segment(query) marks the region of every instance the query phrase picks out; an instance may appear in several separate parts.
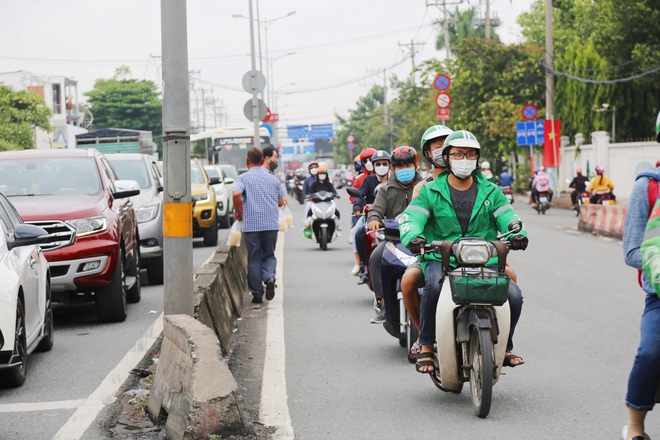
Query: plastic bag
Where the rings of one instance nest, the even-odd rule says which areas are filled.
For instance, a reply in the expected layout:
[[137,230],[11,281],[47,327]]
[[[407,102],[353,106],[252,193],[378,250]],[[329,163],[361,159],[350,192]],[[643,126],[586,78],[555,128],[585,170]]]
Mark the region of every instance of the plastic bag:
[[279,209],[278,210],[278,221],[280,229],[281,232],[285,232],[287,229],[287,222],[286,217],[284,213],[281,208]]
[[230,229],[227,241],[227,246],[235,246],[239,247],[240,245],[242,233],[242,221],[235,221]]
[[287,226],[288,229],[292,229],[294,227],[293,224],[293,216],[288,206],[283,206],[282,210],[286,218]]
[[311,239],[312,237],[312,230],[311,226],[309,227],[304,228],[303,233],[304,237],[308,239]]

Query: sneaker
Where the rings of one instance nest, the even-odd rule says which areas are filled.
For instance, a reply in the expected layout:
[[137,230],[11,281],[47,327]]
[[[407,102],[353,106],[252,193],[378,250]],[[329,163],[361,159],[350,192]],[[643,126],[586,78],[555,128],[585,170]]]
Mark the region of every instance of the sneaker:
[[274,298],[275,292],[275,286],[274,281],[275,280],[271,279],[266,282],[266,291],[265,295],[266,299],[270,301]]
[[253,298],[251,302],[255,304],[261,304],[263,303],[263,299],[260,297],[253,297]]
[[354,265],[354,266],[350,273],[351,273],[352,276],[357,276],[359,274],[361,267],[360,265]]
[[386,321],[386,311],[385,307],[382,307],[376,316],[369,321],[373,324],[384,324]]

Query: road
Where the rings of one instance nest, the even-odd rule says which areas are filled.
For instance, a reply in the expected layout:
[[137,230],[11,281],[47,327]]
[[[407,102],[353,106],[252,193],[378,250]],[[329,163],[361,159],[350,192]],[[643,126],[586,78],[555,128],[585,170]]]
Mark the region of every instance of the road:
[[[52,351],[45,353],[33,353],[28,359],[28,378],[22,387],[14,389],[0,389],[0,440],[43,440],[53,438],[88,397],[96,390],[107,375],[123,358],[163,311],[163,286],[150,286],[143,275],[142,298],[138,304],[128,304],[128,317],[124,323],[98,324],[94,304],[71,306],[58,305],[54,308],[55,342]],[[214,251],[215,247],[203,247],[201,240],[194,239],[193,266],[196,271]],[[93,424],[91,430],[98,430],[97,426]],[[227,236],[221,229],[220,237]],[[121,383],[117,383],[114,389],[118,389]],[[127,371],[136,366],[131,364]]]
[[[371,292],[364,286],[356,285],[357,278],[349,276],[353,263],[346,222],[344,236],[323,252],[296,228],[285,234],[283,291],[286,385],[291,422],[296,439],[408,439],[425,438],[502,439],[617,438],[628,414],[623,404],[628,376],[636,350],[640,318],[645,296],[636,283],[636,272],[623,264],[621,242],[581,233],[576,231],[577,220],[572,211],[552,209],[542,217],[525,204],[518,203],[514,206],[528,228],[531,243],[527,251],[511,254],[509,261],[518,274],[525,301],[515,340],[515,353],[523,356],[527,364],[507,371],[493,389],[493,405],[488,419],[479,419],[473,415],[468,387],[459,395],[444,393],[435,388],[428,376],[417,373],[405,357],[405,351],[381,326],[368,323],[373,314]],[[646,426],[650,436],[660,437],[660,425],[652,414]],[[341,213],[351,212],[345,196],[339,202]],[[291,205],[299,226],[303,206]]]

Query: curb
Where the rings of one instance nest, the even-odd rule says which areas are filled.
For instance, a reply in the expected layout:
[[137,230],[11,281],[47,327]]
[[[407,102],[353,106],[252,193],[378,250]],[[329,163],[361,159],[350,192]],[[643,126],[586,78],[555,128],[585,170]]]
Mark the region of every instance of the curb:
[[621,239],[623,235],[626,213],[626,206],[616,205],[589,205],[582,205],[578,223],[578,229],[582,231],[597,233],[611,237]]

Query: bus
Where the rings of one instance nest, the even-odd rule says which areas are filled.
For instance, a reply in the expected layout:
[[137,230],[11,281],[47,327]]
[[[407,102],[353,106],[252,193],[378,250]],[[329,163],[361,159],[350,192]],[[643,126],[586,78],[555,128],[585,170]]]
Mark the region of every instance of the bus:
[[[254,128],[246,126],[235,126],[233,127],[220,127],[204,131],[200,133],[191,135],[191,143],[193,147],[203,147],[207,153],[207,159],[213,164],[230,164],[234,166],[238,169],[246,169],[246,151],[254,146]],[[259,130],[262,148],[270,145],[270,134],[267,128],[261,127]]]

